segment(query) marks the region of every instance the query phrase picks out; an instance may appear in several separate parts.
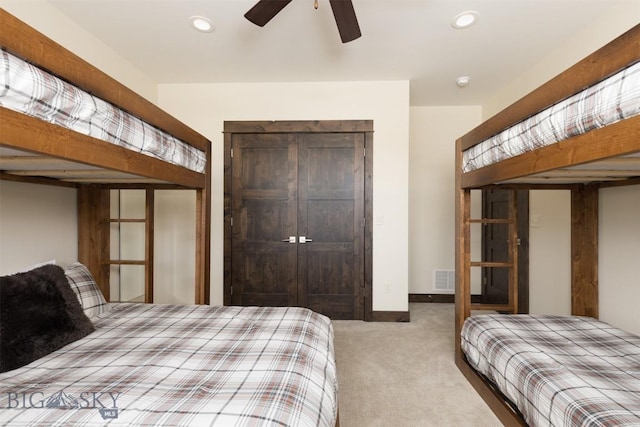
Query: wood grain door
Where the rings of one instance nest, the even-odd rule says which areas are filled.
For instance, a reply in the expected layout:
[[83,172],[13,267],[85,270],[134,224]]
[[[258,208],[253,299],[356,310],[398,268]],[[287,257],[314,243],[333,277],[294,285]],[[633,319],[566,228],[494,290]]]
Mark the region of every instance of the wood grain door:
[[303,306],[337,319],[364,319],[364,296],[361,291],[364,285],[364,138],[362,133],[270,133],[266,134],[238,134],[233,137],[231,200],[232,225],[232,303],[240,305],[283,306]]
[[232,209],[234,221],[232,229],[232,303],[238,305],[277,306],[292,306],[297,304],[297,244],[282,242],[291,236],[297,239],[297,145],[294,134],[239,134],[234,137],[232,167]]
[[[517,226],[519,239],[518,252],[518,313],[528,313],[528,293],[528,253],[529,219],[529,193],[525,190],[520,190],[515,192],[518,199]],[[507,262],[509,257],[508,252],[508,224],[493,224],[489,223],[483,225],[482,234],[482,261],[489,262]],[[508,283],[509,269],[496,267],[488,268],[482,267],[482,304],[508,304]],[[509,217],[509,190],[494,189],[482,191],[482,218],[505,219]]]
[[298,172],[298,235],[305,238],[299,238],[298,249],[298,304],[329,315],[332,319],[363,319],[364,305],[360,291],[363,287],[364,273],[364,138],[363,134],[339,133],[311,133],[300,135]]
[[[482,253],[482,262],[508,262],[508,224],[493,224],[483,224]],[[508,304],[508,279],[510,271],[506,268],[482,267],[482,303],[487,304]],[[509,210],[509,192],[500,190],[488,190],[483,193],[483,218],[502,219],[508,218]]]

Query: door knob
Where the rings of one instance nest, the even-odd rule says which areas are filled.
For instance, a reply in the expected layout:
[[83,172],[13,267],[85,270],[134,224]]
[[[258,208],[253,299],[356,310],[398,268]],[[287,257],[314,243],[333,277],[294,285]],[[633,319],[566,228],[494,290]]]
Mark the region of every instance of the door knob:
[[312,242],[313,240],[304,236],[300,236],[299,239],[299,243],[301,243],[303,244],[307,242]]
[[296,237],[294,236],[290,236],[289,238],[285,239],[282,240],[282,242],[292,243],[296,243]]

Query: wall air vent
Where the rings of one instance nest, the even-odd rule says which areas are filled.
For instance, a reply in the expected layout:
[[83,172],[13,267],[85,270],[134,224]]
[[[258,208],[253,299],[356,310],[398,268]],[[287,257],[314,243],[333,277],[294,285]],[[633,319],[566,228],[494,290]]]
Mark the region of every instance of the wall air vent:
[[439,270],[434,270],[433,290],[439,293],[455,293],[455,270]]

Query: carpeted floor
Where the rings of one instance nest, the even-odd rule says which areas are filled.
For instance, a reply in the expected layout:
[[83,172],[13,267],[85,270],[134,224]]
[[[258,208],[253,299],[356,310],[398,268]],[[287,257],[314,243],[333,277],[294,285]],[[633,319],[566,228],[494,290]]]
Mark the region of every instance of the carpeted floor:
[[502,425],[455,366],[454,357],[454,304],[421,303],[410,305],[411,323],[367,323],[359,321],[334,321],[336,359],[338,371],[340,427],[410,427],[414,426],[497,427]]

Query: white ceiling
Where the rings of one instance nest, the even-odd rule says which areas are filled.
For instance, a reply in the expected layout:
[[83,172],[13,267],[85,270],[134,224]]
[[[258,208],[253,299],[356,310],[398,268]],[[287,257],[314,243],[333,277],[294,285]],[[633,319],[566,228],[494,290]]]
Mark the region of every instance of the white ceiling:
[[[410,80],[411,105],[479,105],[492,93],[542,59],[557,43],[570,37],[617,3],[633,0],[353,0],[363,37],[346,44],[341,43],[328,0],[319,0],[319,10],[314,9],[312,0],[294,0],[263,28],[257,27],[242,16],[258,0],[49,0],[51,4],[87,29],[158,83],[272,82],[309,81]],[[480,13],[479,23],[467,29],[457,30],[450,25],[452,17],[465,10],[474,10]],[[188,18],[194,15],[207,16],[217,27],[213,33],[198,33],[188,25]],[[455,80],[460,75],[470,75],[471,82],[464,90],[456,87]]]

